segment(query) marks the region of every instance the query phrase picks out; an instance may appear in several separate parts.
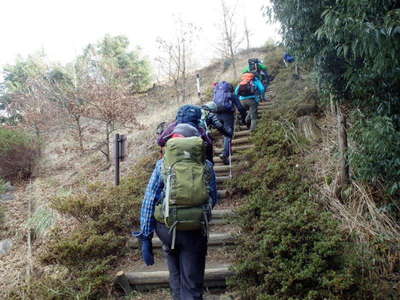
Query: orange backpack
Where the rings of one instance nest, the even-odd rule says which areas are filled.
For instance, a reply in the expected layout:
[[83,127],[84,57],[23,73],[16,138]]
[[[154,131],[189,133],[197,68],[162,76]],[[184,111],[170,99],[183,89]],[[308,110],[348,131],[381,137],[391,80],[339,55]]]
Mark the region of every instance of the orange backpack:
[[242,74],[242,80],[239,85],[238,95],[246,97],[247,96],[251,96],[255,95],[255,87],[253,81],[255,77],[256,76],[252,73],[246,73]]

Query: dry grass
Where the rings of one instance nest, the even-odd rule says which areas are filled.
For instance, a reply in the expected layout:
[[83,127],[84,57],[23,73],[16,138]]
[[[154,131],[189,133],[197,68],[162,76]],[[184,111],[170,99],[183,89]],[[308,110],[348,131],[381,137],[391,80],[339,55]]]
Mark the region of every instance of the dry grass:
[[325,201],[328,206],[342,222],[343,225],[349,233],[356,233],[361,238],[367,240],[372,236],[381,236],[385,238],[400,240],[400,226],[386,214],[378,209],[374,200],[374,193],[369,187],[355,181],[353,181],[350,187],[346,190],[347,196],[344,204],[334,196],[335,180],[333,180],[337,174],[336,155],[337,143],[336,118],[328,115],[323,119],[322,129],[323,127],[323,140],[318,152],[318,160],[314,167],[318,178],[326,179],[319,184],[319,190],[324,197]]
[[[328,114],[320,120],[320,126],[322,129],[322,142],[318,147],[314,147],[313,152],[308,155],[314,161],[315,187],[319,192],[320,200],[328,210],[332,212],[334,217],[339,221],[344,231],[348,233],[350,239],[354,240],[366,253],[370,253],[380,252],[380,257],[376,257],[375,268],[372,272],[382,278],[393,278],[394,270],[400,259],[397,245],[400,243],[400,226],[388,215],[384,212],[378,209],[375,201],[376,197],[373,190],[367,186],[354,180],[349,187],[344,191],[344,200],[341,201],[333,195],[336,183],[335,180],[338,169],[336,162],[338,148],[337,143],[337,139],[336,118]],[[378,241],[383,244],[385,249],[379,247],[374,244]]]

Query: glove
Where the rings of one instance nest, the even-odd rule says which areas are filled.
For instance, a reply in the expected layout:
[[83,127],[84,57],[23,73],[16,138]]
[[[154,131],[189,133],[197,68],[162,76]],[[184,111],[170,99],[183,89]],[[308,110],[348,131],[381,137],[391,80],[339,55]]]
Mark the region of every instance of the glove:
[[147,266],[153,265],[154,263],[154,258],[153,251],[152,240],[147,238],[145,238],[141,240],[141,246],[142,256],[144,261]]

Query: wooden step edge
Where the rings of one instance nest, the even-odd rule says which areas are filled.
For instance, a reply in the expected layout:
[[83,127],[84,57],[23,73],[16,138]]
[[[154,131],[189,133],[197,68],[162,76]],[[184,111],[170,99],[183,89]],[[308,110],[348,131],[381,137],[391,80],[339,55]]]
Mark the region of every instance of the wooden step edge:
[[230,180],[232,178],[229,176],[216,176],[216,182],[219,183],[224,183]]
[[[132,285],[136,288],[145,285],[150,287],[152,286],[156,287],[160,285],[168,285],[169,281],[169,270],[164,270],[162,271],[134,272],[129,272],[123,273],[124,277],[126,278],[130,285]],[[230,269],[230,265],[221,265],[221,266],[210,268],[206,268],[205,270],[204,285],[207,287],[214,286],[212,287],[220,286],[224,286],[226,278],[234,274]],[[218,282],[218,285],[214,285],[215,282]]]
[[[213,158],[215,163],[218,162],[218,163],[222,162],[221,158],[218,156],[214,156]],[[240,157],[236,155],[232,155],[231,158],[232,161],[237,161],[239,158]]]
[[234,212],[230,209],[216,209],[212,211],[212,219],[221,219],[226,217],[230,217],[234,215]]
[[251,131],[249,130],[244,130],[240,131],[236,131],[234,134],[234,138],[239,137],[245,136],[249,136],[251,135]]
[[251,142],[249,137],[242,137],[240,138],[236,138],[232,140],[232,145],[236,145],[241,144],[249,143]]
[[[208,242],[208,246],[219,246],[232,245],[233,243],[233,238],[231,234],[227,233],[210,233]],[[138,248],[139,244],[138,238],[130,237],[127,243],[127,246],[132,249]],[[162,244],[161,240],[157,237],[153,237],[152,242],[154,250],[156,248],[161,248]]]
[[227,171],[225,170],[229,171],[230,168],[229,165],[217,165],[213,167],[215,172],[222,171]]
[[[234,152],[237,151],[246,150],[254,147],[254,145],[250,143],[251,144],[245,145],[235,146],[235,144],[232,148],[233,153]],[[215,148],[214,151],[216,153],[220,153],[224,150],[221,148]]]
[[[218,190],[217,193],[219,198],[221,199],[227,197],[228,193],[227,190]],[[213,215],[214,213],[216,211],[213,211]]]

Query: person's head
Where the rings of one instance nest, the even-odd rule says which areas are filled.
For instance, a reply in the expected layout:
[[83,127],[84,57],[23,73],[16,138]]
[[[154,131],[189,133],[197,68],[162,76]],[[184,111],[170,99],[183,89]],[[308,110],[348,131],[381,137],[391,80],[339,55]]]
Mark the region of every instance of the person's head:
[[217,111],[217,107],[216,103],[215,103],[212,101],[205,103],[201,108],[210,112],[215,112]]
[[187,137],[200,136],[200,134],[198,130],[193,126],[187,123],[180,123],[175,127],[171,134],[171,138],[179,138]]
[[248,59],[248,62],[249,64],[254,63],[256,64],[262,62],[257,58],[252,58]]

